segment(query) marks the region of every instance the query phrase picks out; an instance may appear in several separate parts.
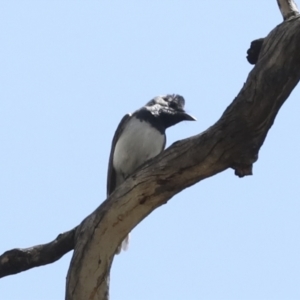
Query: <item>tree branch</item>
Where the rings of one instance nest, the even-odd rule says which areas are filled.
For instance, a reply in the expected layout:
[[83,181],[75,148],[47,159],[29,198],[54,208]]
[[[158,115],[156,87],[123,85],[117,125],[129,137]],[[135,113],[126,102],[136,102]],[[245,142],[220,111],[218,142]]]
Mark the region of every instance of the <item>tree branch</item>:
[[[283,17],[284,21],[289,21],[289,20],[299,16],[299,12],[296,3],[292,0],[277,0],[278,5]],[[264,40],[264,38],[260,38],[251,42],[250,48],[247,51],[247,59],[250,64],[256,64],[258,60],[259,56]]]
[[204,179],[214,175],[230,167],[235,170],[235,174],[241,177],[252,174],[252,165],[257,160],[259,151],[271,127],[280,108],[300,80],[300,18],[294,18],[300,14],[292,0],[277,0],[284,19],[289,21],[279,25],[261,42],[260,47],[259,59],[248,77],[246,82],[236,98],[214,125],[201,134],[175,143],[161,154],[141,167],[133,176],[129,178],[104,202],[76,228],[60,235],[50,243],[25,249],[15,249],[5,252],[0,258],[0,277],[13,274],[56,261],[66,253],[74,248],[74,252],[67,277],[66,300],[96,299],[105,300],[109,298],[109,278],[110,270],[116,249],[125,236],[141,221],[157,208],[165,203],[182,190]]
[[299,16],[299,12],[296,3],[292,0],[277,0],[278,5],[284,20],[285,21],[295,17]]
[[39,245],[24,249],[14,249],[4,252],[0,257],[0,278],[10,275],[18,273],[36,267],[43,265],[49,264],[59,259],[65,254],[73,249],[75,240],[74,240],[76,228],[61,234],[57,236],[55,240],[47,244]]
[[237,176],[252,175],[252,164],[257,160],[259,151],[280,108],[300,80],[300,19],[295,19],[290,22],[284,22],[273,30],[264,41],[261,52],[259,61],[250,73],[246,82],[236,98],[214,125],[201,134],[175,143],[161,154],[141,167],[133,176],[129,178],[105,201],[88,217],[80,224],[75,236],[76,242],[74,252],[67,278],[66,300],[98,299],[103,300],[109,299],[109,275],[116,248],[127,234],[142,220],[158,207],[164,204],[182,190],[204,179],[214,175],[230,167],[235,169]]

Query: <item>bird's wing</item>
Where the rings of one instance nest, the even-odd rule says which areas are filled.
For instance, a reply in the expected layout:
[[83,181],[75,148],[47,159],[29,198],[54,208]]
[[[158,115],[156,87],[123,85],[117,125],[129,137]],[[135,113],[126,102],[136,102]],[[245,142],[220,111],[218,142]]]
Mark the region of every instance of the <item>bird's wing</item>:
[[108,196],[115,190],[116,186],[116,174],[115,170],[113,166],[113,160],[114,152],[117,141],[119,138],[125,127],[126,122],[127,123],[131,116],[131,114],[126,114],[122,119],[119,124],[117,128],[112,141],[111,150],[110,154],[108,167],[107,182],[107,196]]

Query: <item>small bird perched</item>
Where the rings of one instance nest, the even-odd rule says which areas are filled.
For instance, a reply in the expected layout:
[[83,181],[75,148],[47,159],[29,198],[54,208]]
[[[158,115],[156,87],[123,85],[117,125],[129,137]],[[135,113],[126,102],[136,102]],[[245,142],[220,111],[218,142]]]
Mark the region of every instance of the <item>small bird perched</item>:
[[[192,116],[188,114],[184,111],[185,99],[179,95],[167,95],[155,97],[145,105],[133,113],[124,116],[118,126],[113,138],[109,160],[107,182],[107,197],[120,185],[124,182],[126,178],[133,174],[135,170],[148,160],[154,157],[164,150],[166,142],[166,129],[182,121],[192,121],[197,120]],[[127,236],[117,250],[116,254],[120,253],[121,249],[125,250],[128,248],[129,236]]]

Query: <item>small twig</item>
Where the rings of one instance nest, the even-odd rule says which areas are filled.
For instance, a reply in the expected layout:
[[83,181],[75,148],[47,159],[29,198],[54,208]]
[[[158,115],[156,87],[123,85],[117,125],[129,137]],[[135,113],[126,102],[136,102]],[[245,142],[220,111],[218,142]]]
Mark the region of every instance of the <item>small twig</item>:
[[299,16],[299,11],[296,4],[293,0],[277,0],[278,5],[284,20],[285,21],[289,19],[294,17]]
[[22,272],[35,267],[52,263],[58,260],[65,254],[73,249],[74,249],[75,234],[77,227],[67,232],[58,235],[56,239],[50,243],[39,245],[34,246],[29,248],[21,249],[16,248],[5,252],[0,256],[0,278],[10,275]]

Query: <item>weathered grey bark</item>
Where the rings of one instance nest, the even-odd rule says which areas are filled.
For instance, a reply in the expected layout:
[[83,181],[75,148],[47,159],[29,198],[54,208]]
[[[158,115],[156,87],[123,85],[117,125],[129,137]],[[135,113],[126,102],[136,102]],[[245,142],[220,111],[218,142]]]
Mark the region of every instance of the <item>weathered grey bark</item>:
[[244,86],[238,95],[216,123],[202,134],[177,142],[157,157],[143,166],[76,228],[57,237],[54,241],[44,245],[40,245],[26,249],[15,249],[5,252],[0,258],[0,277],[17,273],[38,266],[53,262],[69,251],[74,248],[74,253],[67,277],[66,300],[94,299],[105,300],[109,298],[109,274],[115,251],[117,247],[126,235],[143,219],[155,209],[165,203],[181,190],[231,167],[235,170],[236,176],[252,175],[252,165],[257,159],[259,150],[280,108],[300,79],[300,20],[298,12],[293,0],[277,0],[285,22],[276,27],[258,46],[259,50],[255,61],[256,65],[250,73]]
[[[296,3],[292,0],[277,0],[278,5],[282,15],[284,21],[289,20],[291,20],[299,16],[299,12]],[[247,59],[250,64],[255,64],[258,60],[259,56],[264,40],[264,38],[260,38],[251,42],[250,48],[248,49],[247,54]]]
[[[233,168],[238,176],[252,175],[252,164],[256,161],[258,153],[275,118],[280,108],[300,79],[300,19],[295,18],[277,26],[265,39],[257,64],[250,73],[244,86],[238,95],[217,122],[202,134],[177,142],[157,157],[145,165],[122,185],[93,213],[82,222],[76,233],[76,244],[67,279],[66,300],[98,299],[105,300],[109,298],[109,274],[115,251],[122,240],[135,226],[155,209],[165,203],[182,190],[204,179],[214,175],[228,168]],[[285,0],[280,0],[281,8]],[[284,17],[289,15],[284,9]]]
[[52,263],[57,260],[58,260],[65,254],[73,249],[75,244],[75,234],[76,228],[75,228],[67,232],[58,235],[56,239],[46,244],[38,245],[28,248],[22,249],[18,248],[7,251],[3,253],[0,257],[0,278],[10,275],[22,272],[32,268]]
[[277,0],[278,5],[284,20],[293,19],[291,18],[299,16],[299,12],[296,3],[293,1],[295,0]]

